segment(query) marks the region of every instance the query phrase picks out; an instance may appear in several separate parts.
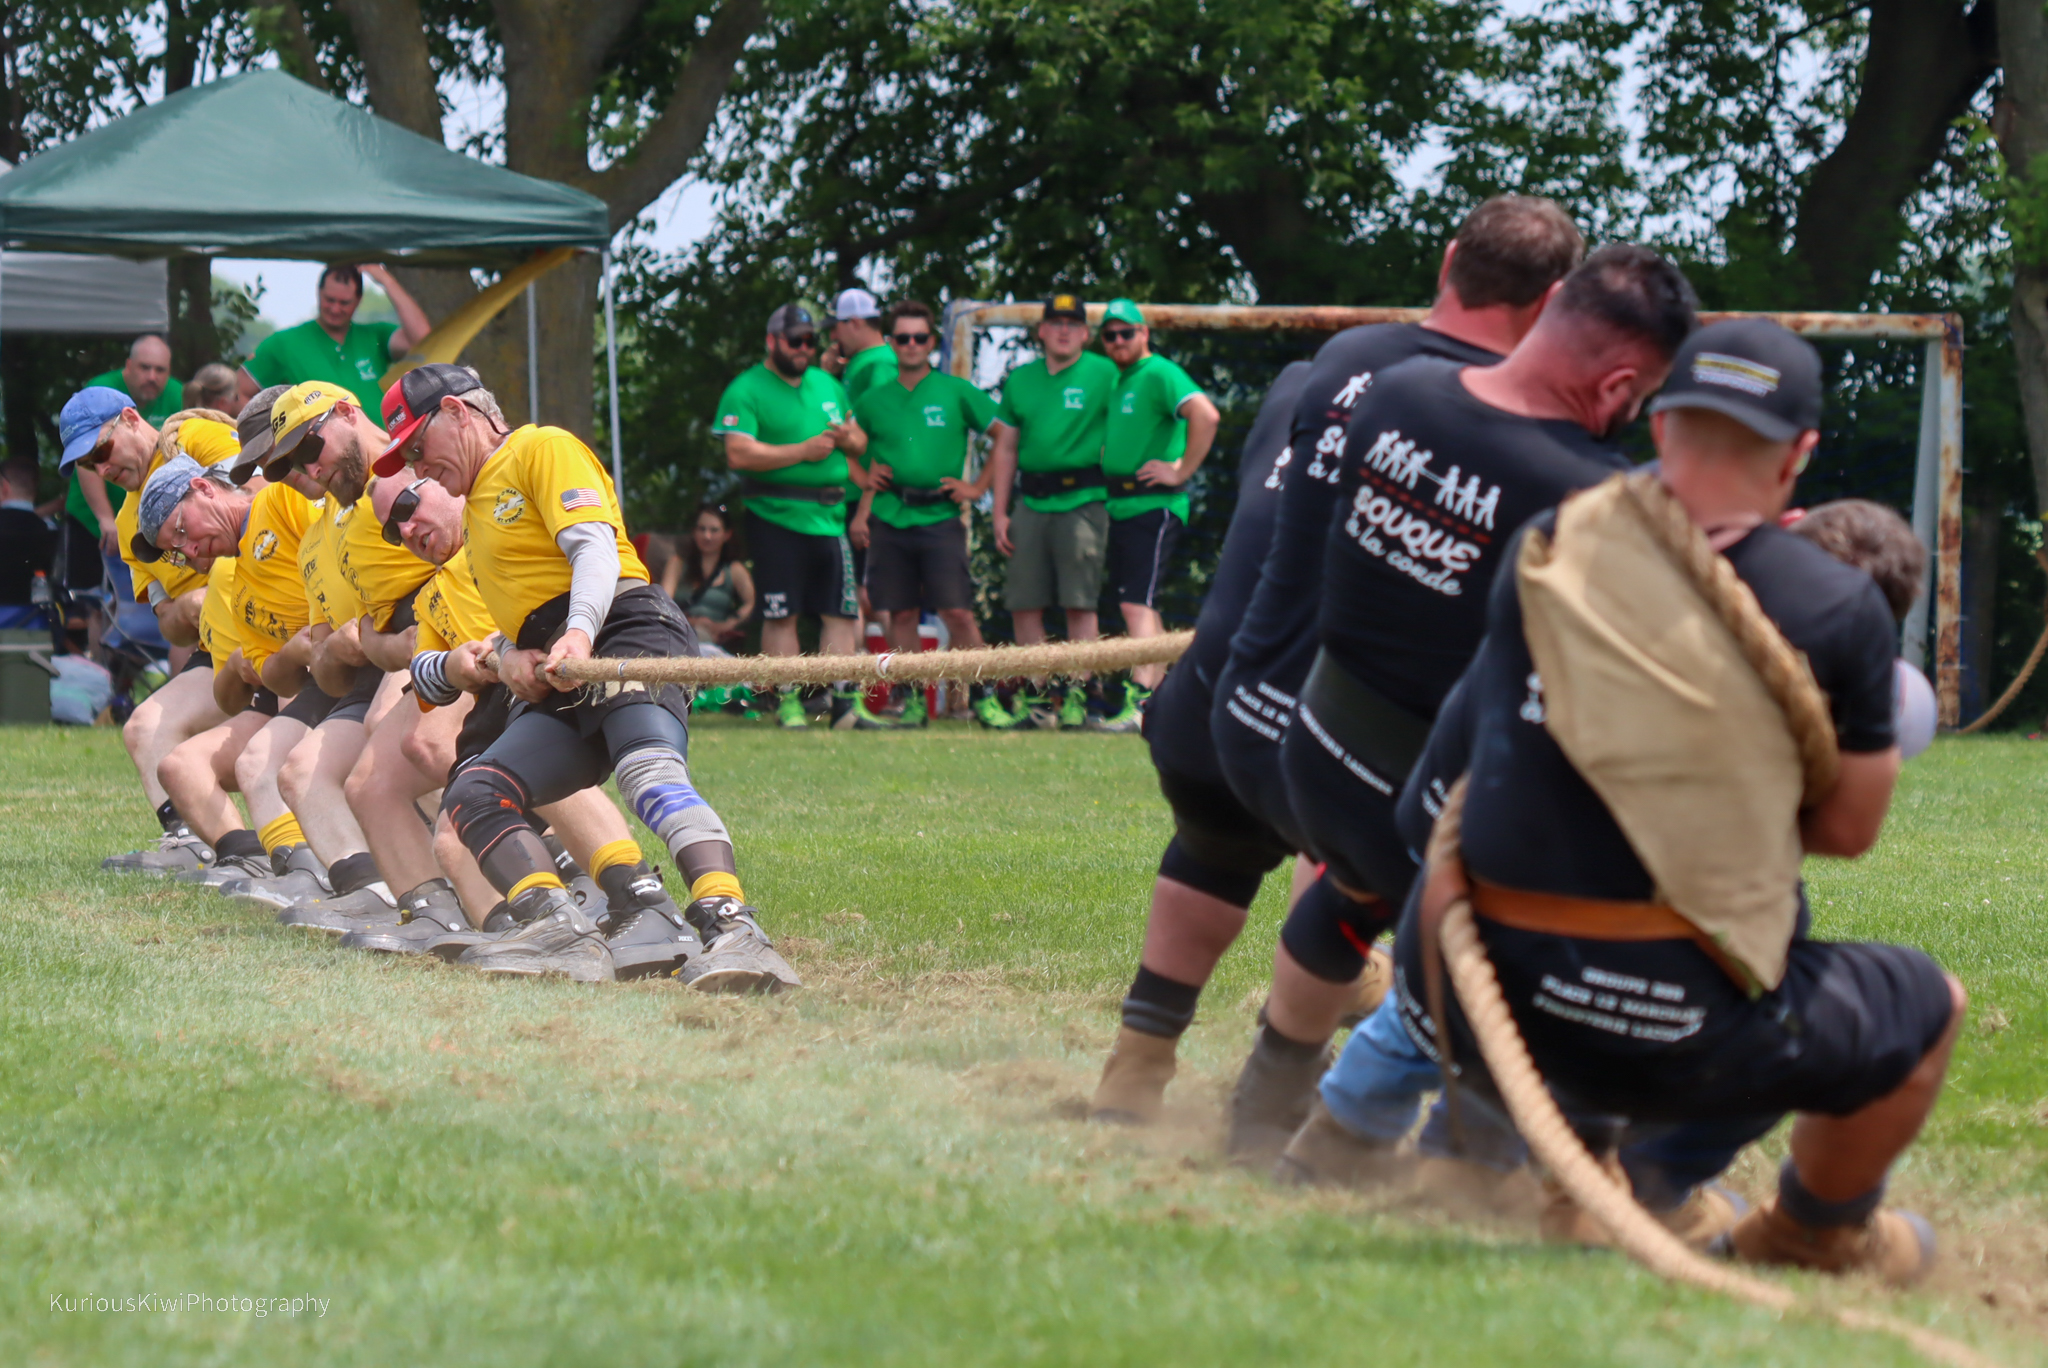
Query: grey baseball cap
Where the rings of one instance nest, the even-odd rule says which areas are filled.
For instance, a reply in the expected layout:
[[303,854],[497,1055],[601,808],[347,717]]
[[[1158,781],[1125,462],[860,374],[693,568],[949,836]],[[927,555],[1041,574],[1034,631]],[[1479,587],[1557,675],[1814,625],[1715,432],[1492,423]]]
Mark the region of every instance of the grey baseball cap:
[[273,445],[271,422],[272,408],[276,399],[291,389],[290,385],[274,385],[260,391],[248,400],[237,419],[240,454],[228,470],[236,486],[244,485],[262,466]]
[[131,539],[131,548],[137,559],[145,563],[157,562],[166,553],[155,543],[163,527],[190,490],[191,482],[196,478],[210,478],[225,484],[229,477],[224,467],[205,467],[188,455],[181,454],[168,460],[149,477],[139,496],[138,531]]
[[795,332],[806,331],[816,333],[815,319],[802,304],[791,303],[779,307],[769,317],[766,331],[783,337]]

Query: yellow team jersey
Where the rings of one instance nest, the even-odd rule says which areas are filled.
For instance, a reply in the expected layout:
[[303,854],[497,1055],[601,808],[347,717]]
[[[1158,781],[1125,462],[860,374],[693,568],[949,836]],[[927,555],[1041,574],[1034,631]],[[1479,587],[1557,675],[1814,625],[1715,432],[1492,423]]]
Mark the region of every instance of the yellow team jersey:
[[446,650],[463,643],[487,638],[494,630],[493,620],[475,581],[466,547],[458,551],[422,589],[416,603],[418,623],[417,651]]
[[339,524],[342,533],[337,538],[339,566],[361,601],[360,615],[369,615],[377,631],[385,631],[396,606],[435,575],[435,567],[402,547],[393,547],[383,539],[381,522],[376,518],[370,496],[378,481],[373,479],[354,510]]
[[608,523],[614,531],[623,578],[648,579],[647,570],[627,538],[611,478],[588,447],[564,430],[529,425],[514,431],[483,466],[467,498],[464,519],[466,545],[481,593],[498,630],[515,641],[529,613],[570,589],[571,566],[554,539],[563,528],[584,523]]
[[235,614],[235,592],[238,557],[224,556],[215,559],[206,578],[206,594],[203,601],[199,626],[200,647],[209,654],[217,667],[223,666],[241,642]]
[[315,509],[298,549],[299,568],[307,595],[310,619],[338,629],[362,616],[363,606],[354,588],[339,567],[337,550],[343,535],[343,524],[358,511],[354,508],[344,508],[330,493]]
[[267,484],[252,500],[249,517],[239,547],[239,565],[236,572],[236,614],[244,656],[257,668],[309,622],[310,610],[297,556],[301,540],[320,507],[284,483]]
[[[169,598],[175,598],[207,584],[208,578],[205,572],[174,565],[166,559],[146,564],[134,558],[131,541],[139,529],[140,494],[130,494],[116,515],[120,554],[130,570],[136,601],[150,604],[149,584],[160,583]],[[210,466],[234,460],[241,452],[235,428],[209,419],[190,418],[180,424],[171,443],[203,465]],[[143,475],[144,484],[169,457],[160,449]]]

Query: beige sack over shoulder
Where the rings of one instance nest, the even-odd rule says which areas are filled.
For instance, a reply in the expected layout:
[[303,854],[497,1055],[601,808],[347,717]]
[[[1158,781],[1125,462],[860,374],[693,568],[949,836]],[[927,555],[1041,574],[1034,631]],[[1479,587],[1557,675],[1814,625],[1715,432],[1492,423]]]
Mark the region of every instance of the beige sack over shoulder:
[[1652,476],[1617,477],[1570,499],[1560,508],[1554,540],[1532,531],[1524,540],[1516,570],[1527,641],[1541,682],[1546,725],[1566,755],[1603,801],[1657,884],[1658,896],[1705,933],[1764,990],[1780,983],[1795,922],[1802,851],[1797,819],[1803,801],[1831,786],[1836,765],[1831,728],[1816,742],[1814,720],[1826,718],[1826,703],[1805,664],[1769,623],[1751,594]]

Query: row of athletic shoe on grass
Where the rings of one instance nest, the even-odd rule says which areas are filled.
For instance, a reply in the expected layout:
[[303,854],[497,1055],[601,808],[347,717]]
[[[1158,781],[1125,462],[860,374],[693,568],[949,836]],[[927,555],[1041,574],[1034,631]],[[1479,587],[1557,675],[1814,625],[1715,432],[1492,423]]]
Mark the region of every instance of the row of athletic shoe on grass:
[[762,932],[755,909],[733,897],[706,897],[680,909],[665,891],[659,873],[618,865],[596,880],[583,871],[551,833],[543,837],[567,888],[535,888],[494,908],[480,927],[472,926],[450,882],[437,878],[410,891],[394,906],[369,887],[337,894],[324,869],[306,844],[282,848],[269,857],[217,854],[181,823],[154,848],[108,857],[104,870],[163,877],[209,889],[242,906],[274,912],[281,925],[338,936],[341,948],[388,954],[432,957],[488,973],[530,976],[559,974],[584,983],[666,976],[698,992],[770,993],[801,986],[801,980]]
[[[1127,680],[1094,691],[1080,682],[1056,681],[1047,689],[1019,688],[1006,697],[995,687],[981,684],[969,685],[969,714],[984,728],[995,731],[1078,730],[1112,734],[1135,734],[1141,730],[1143,709],[1152,691]],[[782,690],[773,705],[777,725],[792,730],[808,728],[814,715],[822,715],[835,730],[911,730],[927,726],[931,718],[929,696],[921,686],[901,685],[892,690],[887,705],[871,709],[864,693],[847,687],[808,701],[797,690]],[[729,711],[748,718],[760,717],[763,697],[743,689],[699,692],[698,708]]]

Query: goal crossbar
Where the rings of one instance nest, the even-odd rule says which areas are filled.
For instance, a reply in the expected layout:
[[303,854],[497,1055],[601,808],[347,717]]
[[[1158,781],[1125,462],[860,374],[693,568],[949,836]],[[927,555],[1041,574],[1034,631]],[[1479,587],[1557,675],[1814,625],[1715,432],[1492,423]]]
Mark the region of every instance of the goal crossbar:
[[[1942,725],[1953,728],[1959,722],[1962,530],[1962,319],[1947,313],[1702,312],[1702,323],[1735,318],[1770,318],[1799,335],[1817,340],[1919,342],[1926,348],[1911,520],[1916,535],[1929,550],[1931,585],[1924,585],[1903,628],[1902,649],[1909,662],[1924,668],[1929,606],[1934,611],[1934,682]],[[1171,330],[1328,334],[1363,324],[1419,322],[1429,311],[1410,307],[1274,306],[1145,304],[1139,307],[1149,327]],[[951,372],[971,379],[975,333],[996,327],[1032,328],[1043,314],[1041,302],[1003,303],[958,301],[947,308],[944,330]],[[1105,303],[1086,304],[1090,325],[1099,324]]]

